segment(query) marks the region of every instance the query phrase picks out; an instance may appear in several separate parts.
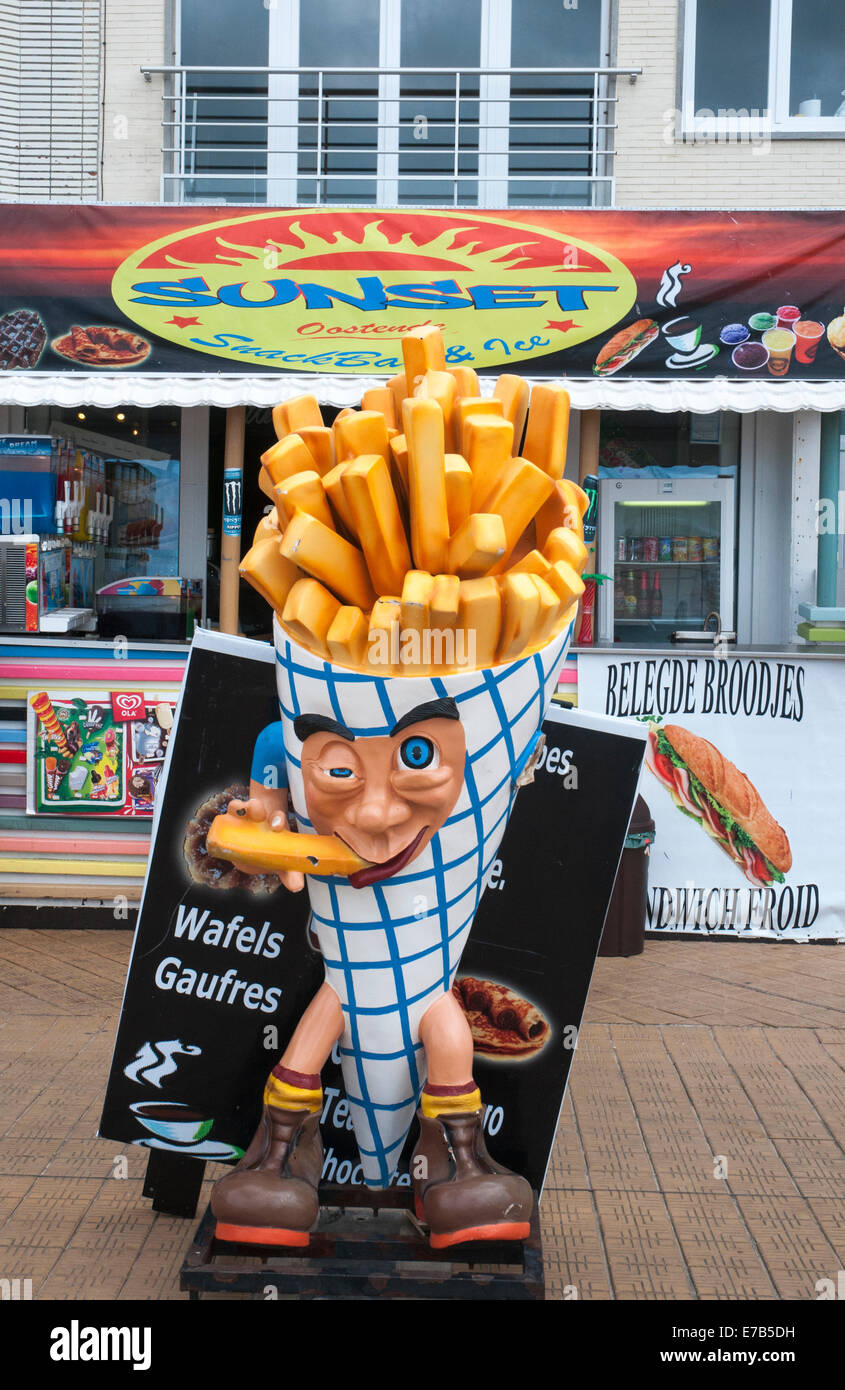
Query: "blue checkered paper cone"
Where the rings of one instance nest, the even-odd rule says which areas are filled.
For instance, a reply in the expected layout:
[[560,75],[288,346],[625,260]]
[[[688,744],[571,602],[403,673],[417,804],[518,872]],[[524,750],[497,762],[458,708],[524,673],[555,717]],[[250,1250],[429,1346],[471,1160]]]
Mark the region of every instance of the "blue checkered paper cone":
[[392,877],[359,889],[340,877],[307,877],[315,931],[325,963],[326,979],[340,997],[346,1026],[340,1045],[344,1082],[367,1186],[388,1187],[413,1118],[425,1077],[425,1059],[418,1026],[427,1009],[451,988],[487,878],[504,833],[516,793],[516,779],[536,742],[571,635],[571,625],[535,654],[493,668],[427,676],[392,677],[339,667],[300,646],[275,622],[277,680],[290,793],[300,831],[314,832],[307,815],[301,767],[301,748],[292,723],[300,715],[317,714],[339,721],[358,738],[387,736],[402,717],[423,702],[450,697],[456,701],[466,738],[465,782],[449,818],[420,855]]

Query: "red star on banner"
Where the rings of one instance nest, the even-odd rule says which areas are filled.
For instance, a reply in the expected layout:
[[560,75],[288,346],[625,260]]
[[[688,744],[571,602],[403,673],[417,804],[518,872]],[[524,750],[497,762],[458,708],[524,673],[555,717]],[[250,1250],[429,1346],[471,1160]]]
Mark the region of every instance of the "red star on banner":
[[565,333],[580,326],[574,320],[570,319],[562,321],[548,321],[545,328],[556,330]]
[[186,317],[177,315],[165,322],[181,328],[191,325],[201,326],[200,321],[197,317]]

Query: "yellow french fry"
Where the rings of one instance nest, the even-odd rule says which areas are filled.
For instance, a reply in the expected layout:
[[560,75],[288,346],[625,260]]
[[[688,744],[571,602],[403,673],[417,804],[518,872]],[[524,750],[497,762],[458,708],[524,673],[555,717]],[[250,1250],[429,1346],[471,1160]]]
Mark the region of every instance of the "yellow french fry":
[[536,587],[539,597],[539,610],[530,644],[533,648],[538,648],[547,642],[553,631],[564,606],[562,601],[556,592],[542,576],[534,574],[530,576]]
[[361,399],[361,411],[376,411],[381,413],[385,418],[386,423],[389,428],[397,428],[397,418],[393,394],[388,387],[370,389],[364,392]]
[[404,434],[397,434],[390,439],[391,467],[391,474],[397,494],[401,494],[406,501],[408,497],[408,454],[407,443]]
[[457,389],[457,395],[465,397],[480,397],[480,385],[477,373],[471,368],[464,364],[445,368],[455,378]]
[[453,535],[470,514],[471,508],[472,486],[473,479],[470,467],[466,460],[460,455],[448,453],[445,456],[445,469],[447,500],[447,507],[450,535]]
[[442,412],[437,402],[429,398],[413,397],[403,402],[403,423],[408,452],[411,549],[415,566],[433,574],[444,571],[447,567],[449,528],[445,476],[444,425]]
[[391,393],[394,404],[394,414],[397,427],[402,429],[402,411],[403,403],[410,393],[407,388],[406,376],[404,372],[387,380],[387,388]]
[[504,520],[498,515],[474,513],[460,526],[450,541],[449,550],[449,569],[463,579],[477,578],[487,574],[505,554],[507,542]]
[[579,599],[585,590],[585,585],[579,574],[572,567],[564,561],[557,561],[552,563],[544,578],[554,590],[563,604],[569,607]]
[[299,436],[314,458],[316,471],[322,476],[333,468],[337,460],[335,456],[333,431],[330,427],[322,426],[302,426],[298,432]]
[[303,577],[302,570],[281,554],[281,535],[256,541],[240,562],[239,573],[276,610],[282,609],[293,585]]
[[400,669],[401,613],[401,601],[397,596],[380,596],[373,604],[369,619],[369,627],[367,641],[367,662],[385,674],[397,673]]
[[528,574],[515,574],[507,573],[499,580],[502,599],[502,620],[497,660],[501,662],[515,660],[529,644],[540,613],[540,594],[534,582],[535,576]]
[[554,491],[537,513],[537,544],[542,549],[551,531],[559,527],[567,527],[572,530],[583,540],[583,516],[589,503],[586,493],[576,484],[566,479],[556,480]]
[[499,570],[504,569],[511,553],[537,510],[553,490],[554,485],[551,478],[527,459],[517,458],[511,461],[497,486],[485,502],[485,510],[498,513],[504,521],[506,536],[506,552],[499,564]]
[[527,573],[544,577],[552,562],[536,549],[532,549],[518,561],[511,564],[508,569],[507,573]]
[[434,399],[440,404],[444,419],[445,449],[449,451],[455,448],[452,416],[457,387],[455,380],[449,372],[428,370],[419,381],[413,395]]
[[345,471],[349,467],[349,463],[340,463],[323,476],[322,482],[338,527],[350,538],[355,539],[356,535],[354,517],[343,489],[342,481]]
[[286,478],[307,470],[317,470],[316,460],[299,435],[292,432],[261,455],[261,462],[271,477],[274,485],[283,482]]
[[269,498],[271,502],[275,503],[274,488],[275,484],[267,469],[262,465],[259,472],[258,482],[260,490]]
[[326,585],[346,603],[369,610],[376,598],[364,558],[360,550],[315,518],[298,509],[283,533],[281,545],[282,553],[315,579]]
[[440,330],[432,325],[426,325],[403,336],[402,341],[402,348],[408,394],[414,393],[420,380],[428,370],[445,371],[445,352]]
[[207,836],[207,850],[213,857],[245,864],[256,873],[280,873],[292,870],[324,876],[346,877],[366,866],[368,861],[363,860],[336,836],[273,830],[266,821],[238,820],[228,814],[214,817]]
[[335,422],[335,449],[338,463],[364,456],[379,454],[388,462],[390,456],[386,420],[381,413],[374,411],[352,412],[345,420]]
[[281,540],[281,529],[279,525],[278,514],[274,505],[269,513],[264,514],[256,527],[253,538],[253,546],[264,540],[273,539],[278,546]]
[[456,574],[440,574],[435,576],[430,603],[430,621],[432,631],[453,631],[457,628],[460,591],[460,580]]
[[472,475],[471,508],[476,511],[481,510],[485,499],[494,490],[513,455],[514,431],[510,422],[494,416],[484,415],[480,416],[468,415],[464,423],[464,438],[466,445],[466,456]]
[[514,428],[514,448],[518,454],[528,411],[530,393],[528,383],[518,375],[504,374],[498,378],[494,388],[494,397],[502,402],[504,418],[512,423]]
[[503,419],[502,403],[494,398],[471,397],[456,397],[453,409],[453,429],[456,451],[468,460],[469,454],[466,436],[466,421],[471,416],[484,416]]
[[476,669],[495,665],[501,622],[501,595],[498,582],[492,576],[461,581],[458,617],[458,626],[466,631],[467,653],[470,665]]
[[388,465],[383,455],[376,453],[351,461],[342,476],[343,490],[353,516],[355,531],[360,542],[374,588],[378,594],[401,593],[405,575],[411,567],[411,557],[398,505],[391,481]]
[[368,618],[358,606],[343,605],[337,611],[327,632],[326,641],[331,660],[338,665],[358,669],[365,665],[369,622]]
[[588,558],[587,548],[578,534],[566,527],[558,527],[550,532],[543,547],[543,554],[550,563],[562,560],[571,565],[577,574],[581,574],[586,566]]
[[293,585],[288,594],[282,612],[282,623],[286,630],[305,647],[323,656],[328,657],[327,635],[336,614],[341,605],[336,597],[315,578],[302,578]]
[[304,394],[293,398],[274,408],[272,413],[273,423],[278,438],[282,439],[286,434],[297,431],[300,426],[323,426],[323,420],[318,402],[313,394]]
[[549,383],[535,386],[531,394],[528,422],[522,452],[524,456],[534,463],[555,480],[561,479],[565,467],[570,406],[570,395],[563,387]]
[[334,521],[322,482],[318,474],[311,469],[294,475],[275,487],[276,507],[282,527],[286,528],[298,507],[310,515],[315,517],[331,530],[335,529]]
[[401,626],[403,631],[415,631],[420,637],[431,627],[430,614],[430,607],[434,584],[434,576],[424,571],[412,569],[405,574],[401,594]]

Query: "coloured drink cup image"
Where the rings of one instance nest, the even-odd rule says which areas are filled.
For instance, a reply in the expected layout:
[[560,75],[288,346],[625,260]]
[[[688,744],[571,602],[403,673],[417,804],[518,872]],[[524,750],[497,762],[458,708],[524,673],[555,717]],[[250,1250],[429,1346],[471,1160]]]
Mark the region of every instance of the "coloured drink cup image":
[[819,342],[824,333],[824,325],[820,322],[809,320],[799,320],[795,325],[794,331],[796,339],[795,355],[798,362],[809,363],[814,361]]
[[720,342],[725,345],[733,347],[746,341],[750,335],[749,329],[746,325],[738,323],[727,324],[721,331],[720,336]]
[[785,375],[788,371],[792,354],[796,339],[794,333],[787,329],[781,328],[774,328],[763,335],[762,344],[769,352],[768,371],[773,375]]
[[801,319],[801,310],[797,307],[793,305],[785,305],[778,308],[776,312],[777,318],[776,326],[779,328],[786,328],[794,331],[795,323]]
[[761,334],[776,326],[776,317],[770,313],[764,311],[760,311],[752,315],[748,320],[748,325],[751,330]]
[[769,349],[759,342],[746,342],[737,346],[732,353],[732,361],[735,367],[744,372],[753,372],[762,371],[769,360]]

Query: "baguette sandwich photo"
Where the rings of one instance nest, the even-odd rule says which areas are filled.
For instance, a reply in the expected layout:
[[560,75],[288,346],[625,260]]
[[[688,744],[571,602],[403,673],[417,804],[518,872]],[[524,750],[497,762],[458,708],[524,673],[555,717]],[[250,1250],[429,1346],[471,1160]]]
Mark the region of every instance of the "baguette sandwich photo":
[[613,374],[627,364],[658,336],[658,324],[652,319],[641,319],[625,327],[608,340],[599,351],[593,370],[595,375],[602,376]]
[[741,868],[747,880],[755,887],[766,887],[774,881],[781,882],[793,863],[788,836],[767,809],[754,786],[744,774],[709,742],[679,725],[651,725],[646,752],[646,766],[669,791],[677,808],[699,822],[704,830]]

